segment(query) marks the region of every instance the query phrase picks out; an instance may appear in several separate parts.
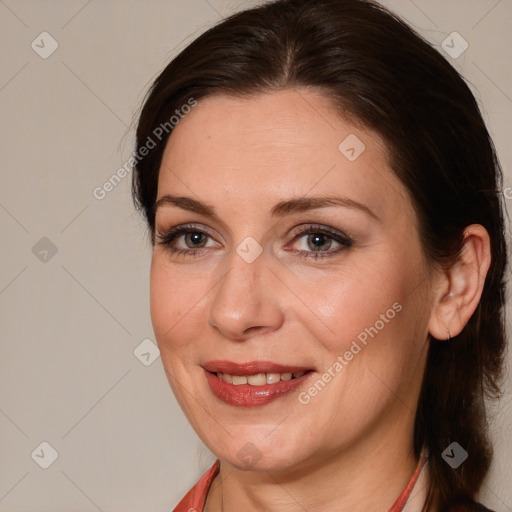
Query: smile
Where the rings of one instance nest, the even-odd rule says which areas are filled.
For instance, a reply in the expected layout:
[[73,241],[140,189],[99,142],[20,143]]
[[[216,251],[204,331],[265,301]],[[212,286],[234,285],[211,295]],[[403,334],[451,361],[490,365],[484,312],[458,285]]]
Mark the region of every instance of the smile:
[[305,372],[292,373],[288,372],[284,373],[261,373],[250,375],[230,375],[232,374],[218,372],[216,373],[217,377],[227,383],[238,385],[248,384],[254,386],[261,386],[267,384],[274,384],[281,381],[286,381],[301,377]]
[[203,366],[209,387],[215,397],[230,405],[245,407],[252,407],[265,405],[279,398],[283,398],[298,388],[316,372],[305,367],[280,365],[274,363],[257,361],[246,363],[234,363],[226,361],[212,361]]

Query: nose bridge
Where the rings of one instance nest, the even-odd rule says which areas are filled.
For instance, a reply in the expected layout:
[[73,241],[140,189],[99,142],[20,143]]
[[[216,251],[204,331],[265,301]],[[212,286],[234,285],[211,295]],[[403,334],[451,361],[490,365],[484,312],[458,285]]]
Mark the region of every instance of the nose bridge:
[[210,305],[209,324],[215,327],[227,337],[234,338],[241,338],[246,331],[254,327],[274,329],[278,327],[281,317],[275,287],[268,286],[271,271],[268,267],[268,259],[262,248],[255,240],[248,237],[236,246],[226,261],[226,268],[223,276],[213,290],[213,297]]

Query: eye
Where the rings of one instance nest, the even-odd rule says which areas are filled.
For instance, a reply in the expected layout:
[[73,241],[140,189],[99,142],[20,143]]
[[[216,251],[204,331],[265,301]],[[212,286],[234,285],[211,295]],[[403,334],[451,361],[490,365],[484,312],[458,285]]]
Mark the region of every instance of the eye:
[[[325,226],[310,225],[295,233],[294,241],[303,239],[300,245],[301,247],[298,252],[298,256],[304,258],[313,258],[313,259],[330,257],[352,246],[354,242],[352,238],[342,233]],[[339,246],[336,250],[329,250],[333,247],[333,242]]]
[[[293,233],[294,237],[292,241],[304,239],[301,243],[301,249],[294,251],[301,258],[311,259],[325,258],[337,254],[353,245],[353,239],[341,232],[325,226],[309,225]],[[207,246],[208,238],[214,238],[208,230],[201,229],[193,225],[184,225],[165,230],[158,230],[156,233],[157,244],[165,246],[172,254],[184,256],[199,256],[205,252],[204,250],[211,246]],[[177,247],[177,242],[183,237],[184,247]],[[336,250],[331,250],[333,242],[339,246]]]
[[[207,238],[212,238],[208,231],[196,227],[192,225],[185,225],[161,231],[159,230],[156,234],[157,244],[167,247],[173,254],[197,256],[204,251],[199,250],[206,248]],[[183,237],[185,248],[175,246],[177,241]]]

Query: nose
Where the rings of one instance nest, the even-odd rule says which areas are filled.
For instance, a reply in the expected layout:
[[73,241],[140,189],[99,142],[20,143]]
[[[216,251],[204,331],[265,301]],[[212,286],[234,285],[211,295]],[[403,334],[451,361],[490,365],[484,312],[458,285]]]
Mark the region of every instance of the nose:
[[277,271],[270,268],[264,253],[250,263],[244,260],[237,252],[233,251],[228,263],[227,270],[212,291],[213,296],[210,306],[208,323],[226,338],[239,341],[243,341],[256,334],[260,335],[279,329],[284,320],[283,295],[285,287],[276,275]]

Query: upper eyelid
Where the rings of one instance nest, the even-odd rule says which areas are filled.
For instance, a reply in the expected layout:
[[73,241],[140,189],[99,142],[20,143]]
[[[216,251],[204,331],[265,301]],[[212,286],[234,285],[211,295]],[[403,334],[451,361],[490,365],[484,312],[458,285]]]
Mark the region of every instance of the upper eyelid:
[[[349,234],[339,229],[319,223],[311,222],[307,222],[298,225],[288,231],[291,233],[299,234],[309,229],[315,229],[328,231],[332,231],[332,234],[337,234],[351,238]],[[162,232],[167,233],[172,231],[185,230],[193,231],[196,230],[210,235],[216,231],[204,225],[189,224],[185,223],[185,224],[178,225],[168,228],[165,225],[159,228],[155,225],[155,232]]]
[[[290,235],[294,241],[297,237],[302,237],[315,232],[323,233],[337,243],[342,244],[336,237],[337,237],[351,244],[354,242],[354,237],[347,233],[332,227],[323,225],[316,223],[308,223],[297,226],[290,230]],[[201,227],[194,224],[185,224],[172,227],[168,229],[156,230],[158,238],[165,238],[170,234],[174,234],[172,242],[190,232],[200,232],[206,235],[218,243],[215,236],[213,236],[211,229],[204,226]],[[202,248],[193,249],[188,247],[185,251],[201,250]]]

